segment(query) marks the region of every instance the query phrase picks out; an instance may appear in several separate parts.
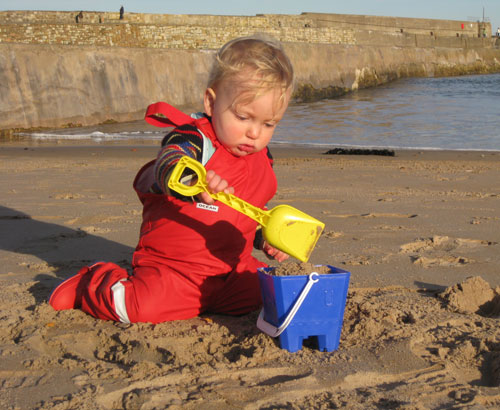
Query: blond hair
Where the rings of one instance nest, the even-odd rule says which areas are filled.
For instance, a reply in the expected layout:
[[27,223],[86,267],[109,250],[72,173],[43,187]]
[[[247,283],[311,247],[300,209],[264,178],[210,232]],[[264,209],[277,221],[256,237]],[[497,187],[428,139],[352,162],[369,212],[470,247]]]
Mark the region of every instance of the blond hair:
[[294,72],[291,62],[278,41],[270,37],[262,35],[253,35],[255,36],[237,38],[228,42],[218,51],[209,77],[208,88],[216,89],[222,82],[229,81],[240,91],[239,96],[233,104],[250,101],[262,94],[273,89],[280,89],[281,93],[280,100],[284,98],[288,90],[292,88]]

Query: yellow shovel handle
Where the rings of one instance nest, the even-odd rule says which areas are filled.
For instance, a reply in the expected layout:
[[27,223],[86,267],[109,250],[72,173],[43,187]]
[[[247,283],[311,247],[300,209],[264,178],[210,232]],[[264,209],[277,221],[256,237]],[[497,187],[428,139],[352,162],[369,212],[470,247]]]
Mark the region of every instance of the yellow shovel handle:
[[[169,188],[185,196],[193,196],[203,192],[209,193],[211,197],[223,203],[253,219],[261,225],[266,227],[269,217],[269,213],[233,195],[224,192],[214,193],[209,192],[206,182],[206,170],[202,164],[189,156],[183,156],[178,162],[175,167],[168,182]],[[193,171],[196,175],[197,179],[195,183],[191,185],[186,185],[181,182],[182,176],[186,168]]]

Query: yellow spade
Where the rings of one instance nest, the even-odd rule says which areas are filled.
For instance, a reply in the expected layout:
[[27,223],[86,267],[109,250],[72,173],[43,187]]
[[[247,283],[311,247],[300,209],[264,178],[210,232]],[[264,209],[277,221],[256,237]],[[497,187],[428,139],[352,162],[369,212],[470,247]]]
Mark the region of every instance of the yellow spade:
[[[201,163],[187,156],[183,156],[179,161],[173,171],[168,183],[169,188],[185,196],[193,196],[206,191],[215,199],[252,218],[261,225],[264,239],[272,246],[304,262],[308,260],[324,228],[323,223],[293,207],[286,205],[279,205],[268,211],[258,208],[231,194],[220,192],[215,194],[208,191],[206,183],[206,170]],[[198,179],[190,186],[183,183],[183,174],[186,168],[193,171]]]

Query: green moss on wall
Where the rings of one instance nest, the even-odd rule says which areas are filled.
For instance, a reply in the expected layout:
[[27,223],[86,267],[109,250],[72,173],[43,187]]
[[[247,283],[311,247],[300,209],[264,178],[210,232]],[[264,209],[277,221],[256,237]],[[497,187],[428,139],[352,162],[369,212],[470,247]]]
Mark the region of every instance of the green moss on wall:
[[344,95],[351,90],[340,87],[333,86],[329,86],[324,88],[316,88],[309,84],[299,84],[293,94],[292,99],[297,102],[310,102],[317,101],[322,99],[326,99],[338,97]]
[[458,64],[448,65],[436,65],[434,72],[434,77],[444,77],[465,75],[478,74],[486,74],[495,73],[500,70],[500,63],[496,65],[486,64],[481,61],[471,65]]

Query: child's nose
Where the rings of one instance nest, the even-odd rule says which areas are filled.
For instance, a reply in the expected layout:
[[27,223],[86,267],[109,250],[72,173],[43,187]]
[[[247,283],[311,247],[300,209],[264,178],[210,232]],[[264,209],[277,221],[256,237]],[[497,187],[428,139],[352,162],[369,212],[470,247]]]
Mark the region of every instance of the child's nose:
[[259,136],[260,135],[261,127],[259,124],[253,123],[251,124],[250,124],[247,130],[247,136],[252,139],[257,139]]

